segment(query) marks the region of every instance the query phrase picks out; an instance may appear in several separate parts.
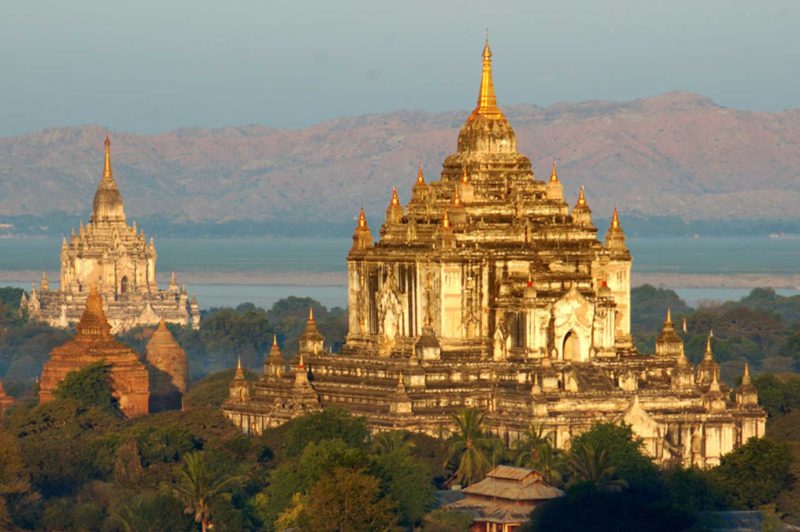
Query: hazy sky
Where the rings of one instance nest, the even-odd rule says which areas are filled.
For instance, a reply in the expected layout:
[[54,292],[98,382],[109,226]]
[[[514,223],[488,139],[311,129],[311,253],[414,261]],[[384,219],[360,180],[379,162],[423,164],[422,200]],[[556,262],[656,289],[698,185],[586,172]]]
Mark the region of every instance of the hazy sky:
[[477,93],[484,28],[488,27],[495,60],[495,83],[501,104],[611,99],[626,100],[681,89],[707,95],[722,105],[763,111],[800,107],[800,3],[796,0],[670,0],[559,0],[383,2],[379,1],[155,0],[0,0],[0,135],[12,135],[45,127],[99,123],[117,131],[156,132],[184,126],[220,126],[259,123],[275,127],[300,127],[333,117],[400,109],[452,110],[472,108]]

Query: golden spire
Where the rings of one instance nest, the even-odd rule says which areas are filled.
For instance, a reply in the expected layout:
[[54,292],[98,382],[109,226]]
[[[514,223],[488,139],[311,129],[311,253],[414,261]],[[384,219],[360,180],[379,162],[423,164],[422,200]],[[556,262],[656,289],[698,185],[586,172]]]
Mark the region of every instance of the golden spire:
[[237,370],[241,370],[242,368],[241,362],[241,358],[239,355],[237,358],[237,364],[236,368]]
[[390,204],[391,207],[395,207],[400,206],[400,202],[398,196],[397,190],[395,186],[393,186],[392,190],[392,194]]
[[665,325],[667,324],[672,325],[671,314],[671,310],[669,306],[668,305],[665,323]]
[[105,160],[104,165],[103,178],[112,178],[113,176],[111,164],[110,141],[108,133],[105,138],[104,144],[105,148]]
[[424,177],[422,165],[419,165],[418,169],[418,173],[416,183],[416,185],[423,186],[427,185],[426,184]]
[[710,332],[707,338],[707,342],[706,349],[704,356],[705,361],[706,360],[713,360],[713,354],[711,344],[711,339],[714,333]]
[[445,208],[444,215],[442,221],[442,226],[444,230],[450,230],[451,226],[449,216],[449,211]]
[[277,336],[276,334],[273,334],[273,342],[272,346],[273,348],[278,347]]
[[467,185],[469,184],[469,180],[467,171],[466,166],[462,168],[461,181],[462,185]]
[[368,228],[364,210],[363,207],[360,210],[357,226],[357,231],[363,231],[368,230]]
[[550,178],[550,182],[553,183],[557,183],[558,181],[557,169],[556,165],[556,161],[554,160],[552,164],[552,168]]
[[313,322],[314,321],[313,306],[310,306],[309,309],[308,320],[309,322]]
[[497,119],[504,118],[503,114],[497,106],[496,97],[493,83],[491,59],[492,55],[488,39],[488,31],[482,55],[483,59],[482,74],[478,98],[476,107],[469,118],[473,119],[480,115],[492,119]]
[[460,197],[458,188],[456,187],[454,191],[453,201],[452,202],[452,206],[455,208],[460,208],[462,207],[462,203]]
[[610,229],[613,230],[621,230],[618,213],[616,208],[615,206],[613,213],[611,221]]
[[584,187],[582,184],[580,187],[579,197],[576,204],[576,208],[578,207],[583,208],[587,207],[587,202],[585,196]]
[[746,361],[744,366],[744,370],[741,383],[742,386],[748,386],[752,384],[749,367],[749,363]]

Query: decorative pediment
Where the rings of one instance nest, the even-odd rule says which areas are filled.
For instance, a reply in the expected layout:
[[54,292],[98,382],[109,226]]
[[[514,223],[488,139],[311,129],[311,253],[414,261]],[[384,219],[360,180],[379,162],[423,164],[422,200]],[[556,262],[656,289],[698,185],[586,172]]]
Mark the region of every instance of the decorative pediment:
[[578,290],[574,284],[567,293],[559,300],[554,305],[554,314],[556,327],[560,328],[570,324],[575,325],[579,325],[585,328],[591,328],[593,305]]
[[633,432],[638,436],[645,439],[659,437],[659,425],[641,405],[637,394],[635,395],[630,405],[624,414],[623,421],[632,427]]

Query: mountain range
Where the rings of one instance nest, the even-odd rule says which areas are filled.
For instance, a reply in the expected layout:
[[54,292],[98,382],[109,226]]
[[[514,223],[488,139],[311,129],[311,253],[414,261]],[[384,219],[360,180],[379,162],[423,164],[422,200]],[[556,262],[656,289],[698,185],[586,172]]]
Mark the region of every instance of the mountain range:
[[[367,210],[372,227],[379,227],[394,184],[405,202],[420,163],[429,180],[438,175],[443,159],[455,150],[456,136],[468,112],[399,111],[332,120],[300,129],[275,129],[260,125],[218,128],[184,128],[150,136],[111,130],[114,173],[131,219],[157,216],[177,223],[255,221],[326,224],[351,221],[362,204]],[[697,94],[678,92],[626,102],[594,101],[555,104],[545,107],[518,104],[504,109],[518,136],[518,149],[531,158],[537,178],[548,179],[551,162],[556,159],[568,201],[574,203],[580,185],[585,185],[587,199],[596,216],[606,218],[617,205],[623,216],[675,216],[688,220],[800,220],[800,110],[763,112],[729,109]],[[0,139],[0,216],[46,216],[57,212],[86,215],[102,171],[104,128],[96,124],[74,127],[56,127]]]

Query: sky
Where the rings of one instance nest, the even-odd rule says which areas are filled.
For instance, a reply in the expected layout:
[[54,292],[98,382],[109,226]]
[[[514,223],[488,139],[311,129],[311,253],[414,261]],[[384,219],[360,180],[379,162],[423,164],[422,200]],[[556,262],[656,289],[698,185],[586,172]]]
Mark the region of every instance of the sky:
[[0,0],[0,136],[11,136],[48,127],[100,124],[112,130],[152,134],[182,127],[222,127],[257,123],[276,128],[300,128],[332,118],[402,109],[467,110],[474,106],[479,81],[484,33],[488,27],[494,58],[495,85],[501,106],[524,103],[544,106],[556,102],[604,99],[623,101],[679,90],[697,92],[727,107],[773,111],[800,107],[800,3],[795,0],[519,0],[337,1],[267,0]]

